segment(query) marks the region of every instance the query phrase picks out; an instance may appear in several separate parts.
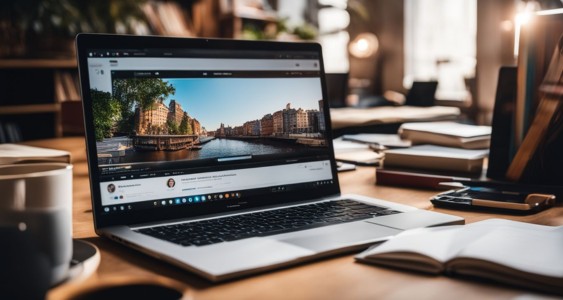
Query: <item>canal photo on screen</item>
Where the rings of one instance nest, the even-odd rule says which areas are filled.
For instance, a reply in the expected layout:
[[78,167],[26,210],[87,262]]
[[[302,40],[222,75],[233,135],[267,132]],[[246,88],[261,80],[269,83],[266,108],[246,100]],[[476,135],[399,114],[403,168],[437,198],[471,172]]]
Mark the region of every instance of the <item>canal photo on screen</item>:
[[126,163],[209,159],[213,158],[248,157],[299,153],[327,147],[325,120],[324,116],[321,83],[319,77],[283,77],[261,78],[236,77],[226,78],[173,78],[113,76],[111,92],[91,90],[99,166]]

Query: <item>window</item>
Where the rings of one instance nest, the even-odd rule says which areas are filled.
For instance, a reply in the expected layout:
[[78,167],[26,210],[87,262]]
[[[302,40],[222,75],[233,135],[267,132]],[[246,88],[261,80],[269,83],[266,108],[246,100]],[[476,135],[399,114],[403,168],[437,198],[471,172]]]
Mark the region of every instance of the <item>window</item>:
[[319,41],[323,48],[323,54],[326,71],[330,73],[345,73],[349,71],[349,66],[347,48],[349,40],[349,36],[346,29],[350,21],[350,15],[346,10],[347,4],[347,0],[320,0],[319,3],[323,8],[319,9],[318,13],[319,33]]
[[476,54],[477,0],[405,0],[405,69],[404,86],[409,89],[414,80],[438,80],[438,90],[435,98],[446,100],[465,100],[467,96],[467,90],[465,84],[465,79],[475,77]]
[[310,23],[318,27],[318,42],[323,46],[323,57],[325,69],[327,73],[345,73],[349,71],[349,65],[347,47],[349,40],[349,36],[347,29],[350,22],[350,16],[346,9],[348,5],[348,0],[277,0],[277,10],[280,17],[286,19],[287,25],[291,28],[307,23]]

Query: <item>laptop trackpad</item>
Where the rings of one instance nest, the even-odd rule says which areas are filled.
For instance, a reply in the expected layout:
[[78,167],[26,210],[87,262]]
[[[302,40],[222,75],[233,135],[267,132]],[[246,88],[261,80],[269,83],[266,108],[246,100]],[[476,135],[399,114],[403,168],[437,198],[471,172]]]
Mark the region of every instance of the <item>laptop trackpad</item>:
[[391,236],[398,234],[401,230],[382,226],[366,222],[354,222],[324,227],[287,234],[273,237],[281,241],[318,252],[329,251],[335,249],[346,248],[355,245],[360,245],[383,240]]
[[446,214],[423,210],[418,210],[392,215],[382,216],[374,218],[369,221],[375,224],[396,228],[404,230],[423,227],[445,225],[464,224],[464,219],[459,217]]

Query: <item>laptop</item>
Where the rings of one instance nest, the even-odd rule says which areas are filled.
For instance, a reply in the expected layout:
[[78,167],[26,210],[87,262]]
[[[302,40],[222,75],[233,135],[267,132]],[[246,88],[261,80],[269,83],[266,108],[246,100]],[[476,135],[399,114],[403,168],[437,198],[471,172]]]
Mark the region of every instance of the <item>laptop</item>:
[[95,233],[214,281],[222,281],[341,253],[361,250],[410,228],[464,223],[461,218],[358,195],[341,195],[331,139],[331,131],[321,48],[320,44],[89,34],[80,34],[76,38],[84,113]]

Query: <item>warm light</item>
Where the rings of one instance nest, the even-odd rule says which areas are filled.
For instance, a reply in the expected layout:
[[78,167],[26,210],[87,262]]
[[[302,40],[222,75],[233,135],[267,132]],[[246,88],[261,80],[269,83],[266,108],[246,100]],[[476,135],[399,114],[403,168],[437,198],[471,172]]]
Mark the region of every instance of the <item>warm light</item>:
[[514,52],[514,57],[518,57],[519,51],[519,46],[520,34],[522,26],[523,26],[529,23],[532,17],[532,12],[527,11],[527,12],[520,13],[516,15],[515,20],[515,30],[514,35],[515,33]]
[[532,17],[532,13],[530,12],[525,12],[516,15],[516,23],[520,25],[524,25],[528,23]]
[[555,9],[539,11],[538,10],[537,15],[549,15],[562,14],[563,12],[563,8],[558,8],[560,9]]
[[369,42],[364,38],[361,39],[357,41],[356,50],[360,52],[365,52],[369,50]]
[[563,12],[562,8],[558,9],[546,10],[541,11],[541,5],[536,1],[528,1],[518,9],[521,13],[516,14],[515,19],[514,25],[515,29],[514,32],[515,36],[514,53],[514,57],[518,57],[518,52],[520,35],[522,27],[527,25],[532,19],[534,15],[546,15],[559,14]]
[[512,21],[510,20],[505,20],[503,21],[502,21],[500,26],[503,31],[508,32],[512,31],[514,26]]
[[349,51],[352,56],[359,58],[367,58],[373,56],[377,52],[379,45],[378,39],[374,34],[370,33],[361,33],[350,43],[349,47]]

